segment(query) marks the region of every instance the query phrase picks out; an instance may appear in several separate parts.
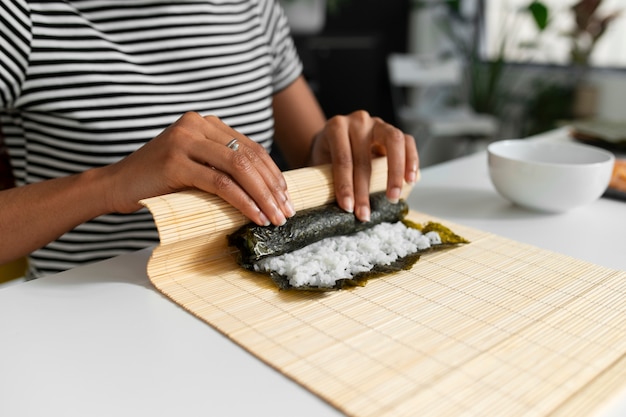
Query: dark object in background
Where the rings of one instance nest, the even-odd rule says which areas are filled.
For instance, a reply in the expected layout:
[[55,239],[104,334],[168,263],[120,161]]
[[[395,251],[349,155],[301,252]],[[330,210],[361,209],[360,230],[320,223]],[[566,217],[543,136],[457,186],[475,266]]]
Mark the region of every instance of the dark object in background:
[[[389,123],[398,125],[393,109],[386,60],[388,55],[394,52],[405,52],[407,48],[408,24],[410,7],[409,0],[344,0],[333,13],[327,11],[326,22],[323,31],[316,35],[294,35],[294,40],[304,66],[304,75],[310,85],[327,117],[350,113],[359,109],[364,109],[374,116],[380,117]],[[282,170],[290,169],[279,149],[275,146],[272,150],[272,158]]]
[[539,84],[537,93],[526,105],[526,114],[528,122],[524,136],[530,136],[551,130],[556,128],[564,121],[574,119],[573,109],[573,105],[575,98],[575,90],[573,86],[569,85],[543,85]]
[[0,131],[0,190],[4,190],[15,186],[15,180],[9,158],[8,151],[5,145],[1,130]]
[[386,62],[387,56],[393,52],[405,52],[407,43],[407,30],[410,6],[408,0],[353,0],[341,2],[334,12],[327,12],[325,27],[320,34],[308,36],[293,36],[304,65],[304,74],[313,89],[327,117],[339,114],[346,114],[361,108],[393,124],[397,124],[393,113]]

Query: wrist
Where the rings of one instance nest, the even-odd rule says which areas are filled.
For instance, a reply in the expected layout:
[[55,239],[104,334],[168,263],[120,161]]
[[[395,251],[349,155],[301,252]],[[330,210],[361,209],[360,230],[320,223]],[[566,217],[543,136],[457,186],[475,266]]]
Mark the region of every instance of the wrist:
[[83,195],[83,200],[89,209],[93,217],[110,213],[119,212],[118,204],[116,200],[116,194],[115,177],[111,171],[111,166],[105,166],[103,167],[93,168],[78,174],[78,188]]
[[318,144],[319,140],[322,135],[322,132],[318,132],[318,133],[314,135],[310,145],[308,155],[307,166],[310,166],[319,165],[319,163],[316,158],[315,155],[316,148]]

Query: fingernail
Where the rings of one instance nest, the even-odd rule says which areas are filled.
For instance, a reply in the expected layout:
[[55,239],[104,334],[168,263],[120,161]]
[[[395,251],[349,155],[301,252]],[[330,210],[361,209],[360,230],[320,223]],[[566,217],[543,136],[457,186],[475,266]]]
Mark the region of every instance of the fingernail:
[[276,221],[274,223],[275,225],[280,226],[284,225],[286,222],[286,218],[282,212],[283,211],[279,210],[276,206],[273,207],[274,211],[274,217]]
[[416,182],[417,176],[417,167],[414,167],[410,172],[406,181],[412,184]]
[[287,217],[291,218],[292,217],[294,216],[296,212],[294,207],[291,201],[287,199],[286,203],[287,213]]
[[371,220],[370,215],[370,209],[366,206],[360,206],[358,210],[357,217],[363,222],[368,222]]
[[261,212],[259,213],[259,217],[260,223],[264,226],[269,226],[271,223],[269,219],[267,218],[263,212]]
[[349,213],[353,213],[354,209],[354,203],[352,198],[351,197],[347,197],[342,200],[343,202],[342,206],[345,211]]
[[388,196],[388,200],[393,204],[394,204],[398,203],[401,193],[401,189],[398,187],[393,187],[393,188],[389,190]]

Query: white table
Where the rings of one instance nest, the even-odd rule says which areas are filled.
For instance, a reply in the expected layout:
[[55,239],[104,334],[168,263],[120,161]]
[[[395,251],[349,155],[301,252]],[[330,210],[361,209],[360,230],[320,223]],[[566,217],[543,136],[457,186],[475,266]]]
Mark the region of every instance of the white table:
[[[138,252],[34,281],[3,288],[0,292],[0,417],[51,416],[75,417],[94,416],[175,416],[198,415],[225,416],[337,416],[341,414],[315,396],[267,366],[159,294],[148,281],[145,271],[150,249]],[[515,207],[496,194],[488,179],[485,153],[474,155],[425,169],[409,200],[413,209],[609,267],[626,270],[623,239],[626,235],[626,202],[602,199],[589,206],[561,215],[534,213]],[[602,416],[626,416],[626,396],[624,392]]]
[[[626,201],[619,201],[602,198],[590,205],[560,214],[552,214],[535,212],[515,206],[497,194],[489,179],[486,152],[481,152],[473,155],[432,166],[422,171],[422,178],[410,195],[408,200],[412,209],[540,247],[565,254],[613,269],[626,270],[626,257],[624,253],[626,234]],[[531,139],[536,140],[569,140],[563,129]]]

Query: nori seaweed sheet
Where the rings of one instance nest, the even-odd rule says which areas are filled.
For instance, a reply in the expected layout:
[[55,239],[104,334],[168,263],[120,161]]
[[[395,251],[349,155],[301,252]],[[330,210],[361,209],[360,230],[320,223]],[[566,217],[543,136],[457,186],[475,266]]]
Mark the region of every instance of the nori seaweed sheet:
[[415,223],[411,221],[403,219],[402,222],[407,227],[418,229],[424,234],[433,231],[438,233],[443,243],[434,245],[427,249],[413,253],[397,259],[392,263],[385,265],[374,265],[370,271],[355,274],[352,278],[338,279],[333,287],[303,286],[294,287],[290,284],[288,278],[275,272],[265,273],[258,273],[264,275],[269,276],[279,289],[284,290],[295,289],[309,291],[332,291],[352,288],[365,285],[368,280],[387,275],[404,270],[409,270],[420,259],[421,255],[432,252],[436,252],[470,242],[457,234],[442,224],[435,222],[428,222],[423,225]]
[[432,231],[439,233],[442,243],[399,259],[388,265],[375,265],[372,270],[358,274],[351,278],[337,280],[334,287],[322,287],[308,286],[294,287],[289,284],[288,278],[276,273],[257,273],[270,277],[280,290],[293,289],[315,291],[329,291],[363,286],[369,279],[411,268],[419,259],[422,254],[445,249],[469,242],[440,223],[431,222],[421,225],[405,219],[409,209],[407,203],[402,200],[395,204],[388,201],[385,194],[381,192],[370,195],[371,222],[361,222],[351,213],[347,213],[336,205],[332,204],[301,211],[281,226],[259,226],[252,223],[243,226],[228,237],[228,244],[239,249],[238,260],[239,264],[249,270],[254,271],[254,262],[269,256],[276,256],[299,249],[328,237],[353,234],[367,229],[384,222],[394,223],[401,221],[408,227],[415,228],[425,233]]
[[228,244],[237,248],[240,253],[238,262],[247,269],[251,269],[253,263],[268,256],[276,256],[299,249],[328,237],[351,234],[367,229],[384,222],[394,223],[403,219],[408,212],[408,204],[403,200],[394,204],[387,199],[384,192],[374,193],[370,196],[371,218],[370,222],[362,222],[356,218],[354,214],[346,212],[335,204],[322,206],[300,211],[281,226],[259,226],[253,223],[247,224],[228,236]]

